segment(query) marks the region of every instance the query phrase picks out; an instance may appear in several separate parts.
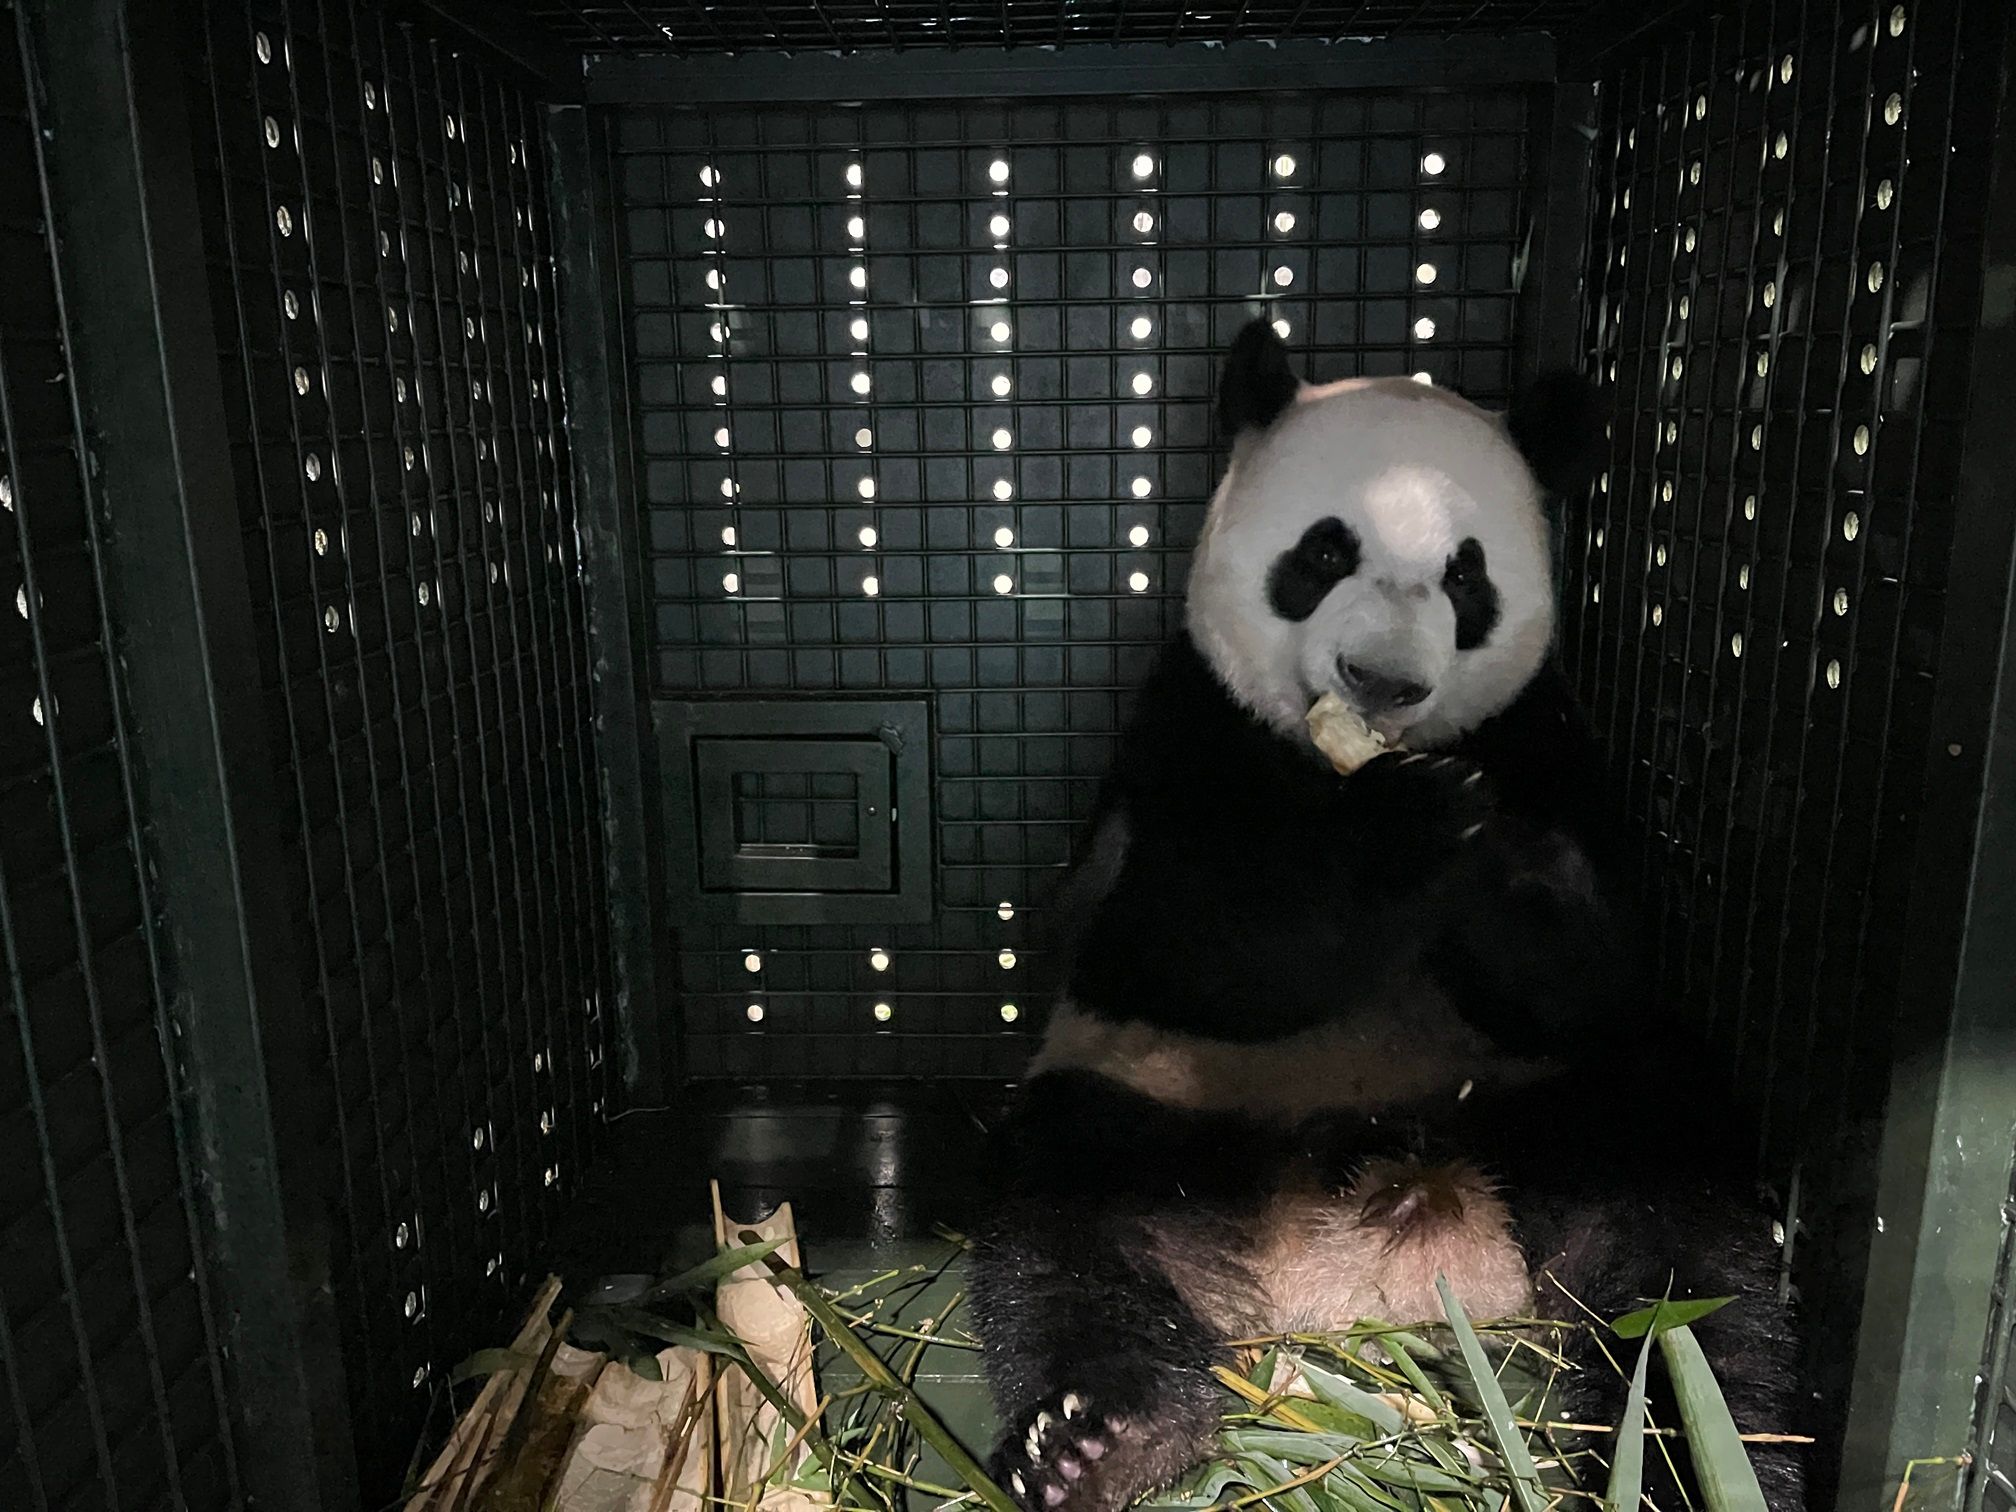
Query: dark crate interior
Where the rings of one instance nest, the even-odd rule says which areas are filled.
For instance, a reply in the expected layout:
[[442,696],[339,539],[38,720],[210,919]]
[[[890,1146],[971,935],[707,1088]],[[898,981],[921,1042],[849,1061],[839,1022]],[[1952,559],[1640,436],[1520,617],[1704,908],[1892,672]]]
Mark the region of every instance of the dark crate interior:
[[1694,1019],[1740,1092],[1834,1428],[1813,1454],[1822,1503],[1887,1506],[1914,1458],[1913,1505],[2016,1508],[2008,1210],[2016,1132],[2006,640],[2016,477],[2016,132],[2007,89],[2016,30],[2001,0],[1234,0],[754,1],[0,0],[0,1119],[17,1153],[0,1204],[0,1507],[352,1508],[394,1500],[416,1442],[446,1428],[451,1368],[510,1328],[541,1277],[650,1269],[700,1243],[710,1174],[744,1212],[792,1198],[815,1268],[914,1254],[986,1193],[982,1134],[1036,1044],[1055,985],[1046,914],[1139,679],[1181,616],[1187,558],[1224,456],[1210,416],[1219,354],[1256,313],[1278,323],[1308,378],[1407,374],[1495,407],[1544,364],[1578,364],[1614,397],[1608,469],[1559,521],[1560,654],[1599,725],[1633,833],[1664,1010]]

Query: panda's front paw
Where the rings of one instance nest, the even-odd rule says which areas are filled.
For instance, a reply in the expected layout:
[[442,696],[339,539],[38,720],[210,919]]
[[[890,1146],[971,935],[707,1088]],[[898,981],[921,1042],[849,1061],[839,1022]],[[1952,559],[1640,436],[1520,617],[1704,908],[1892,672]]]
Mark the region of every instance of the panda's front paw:
[[1013,1427],[996,1452],[991,1472],[1026,1512],[1115,1512],[1151,1486],[1141,1463],[1144,1426],[1124,1414],[1103,1412],[1086,1394],[1067,1390]]
[[1346,779],[1346,793],[1365,860],[1367,879],[1393,889],[1422,885],[1477,851],[1496,817],[1496,797],[1481,768],[1459,758],[1421,752],[1396,751],[1380,756]]

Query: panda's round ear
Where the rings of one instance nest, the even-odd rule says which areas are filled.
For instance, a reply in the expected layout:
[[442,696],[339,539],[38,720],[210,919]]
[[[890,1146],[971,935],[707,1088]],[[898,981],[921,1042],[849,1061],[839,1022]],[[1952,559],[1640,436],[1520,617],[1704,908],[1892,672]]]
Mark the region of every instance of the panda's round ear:
[[1509,434],[1546,494],[1566,498],[1587,489],[1604,462],[1609,407],[1606,396],[1586,377],[1569,369],[1544,373],[1515,397],[1506,417]]
[[1218,416],[1224,435],[1233,439],[1250,429],[1262,429],[1272,424],[1293,400],[1301,382],[1289,366],[1287,350],[1271,323],[1256,318],[1241,330],[1228,351],[1220,382]]

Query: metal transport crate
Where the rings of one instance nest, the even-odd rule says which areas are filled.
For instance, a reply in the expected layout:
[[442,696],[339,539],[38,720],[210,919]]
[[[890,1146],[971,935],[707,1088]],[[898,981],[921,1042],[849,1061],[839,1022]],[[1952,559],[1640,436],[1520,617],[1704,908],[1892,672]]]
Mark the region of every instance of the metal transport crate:
[[1493,405],[1542,364],[1577,363],[1615,395],[1608,470],[1560,522],[1561,651],[1625,790],[1665,995],[1700,1024],[1741,1092],[1812,1334],[1812,1386],[1844,1409],[1815,1478],[1843,1506],[1887,1505],[1912,1460],[1914,1504],[2016,1508],[2012,1206],[2015,745],[2006,727],[2016,394],[2016,20],[2000,0],[998,0],[0,0],[0,1121],[17,1133],[0,1219],[0,1506],[357,1508],[395,1498],[416,1436],[444,1425],[446,1372],[506,1326],[549,1263],[604,1261],[667,1223],[627,1224],[610,1173],[727,1159],[753,1194],[824,1168],[801,1139],[856,1150],[821,1178],[806,1241],[909,1240],[972,1157],[902,1133],[905,1099],[988,1099],[1024,1065],[1053,985],[1044,914],[1139,678],[1180,615],[1186,558],[1219,467],[1209,407],[1218,353],[1255,313],[1280,323],[1311,377],[1407,373]]

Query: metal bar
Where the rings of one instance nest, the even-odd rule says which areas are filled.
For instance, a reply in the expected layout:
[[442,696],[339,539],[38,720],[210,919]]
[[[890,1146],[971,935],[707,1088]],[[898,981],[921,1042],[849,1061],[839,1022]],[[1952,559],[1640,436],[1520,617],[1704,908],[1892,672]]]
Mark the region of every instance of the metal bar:
[[647,798],[659,790],[645,701],[643,585],[636,579],[648,556],[640,543],[632,474],[625,462],[632,454],[624,337],[617,294],[614,210],[607,180],[607,160],[586,109],[565,106],[548,112],[554,232],[560,263],[560,316],[575,494],[583,517],[596,698],[594,726],[603,786],[603,824],[616,968],[616,1011],[622,1039],[622,1072],[629,1099],[640,1106],[659,1103],[675,1072],[658,986],[663,878],[655,873],[664,848],[655,835],[659,805]]
[[[2016,256],[2016,26],[1993,0],[1962,11],[1969,33],[1958,57],[1994,58],[1981,83],[1998,97],[1992,131],[1954,150],[1993,155],[1980,257],[1980,318],[1970,357],[1944,636],[1926,765],[1920,836],[1904,936],[1914,953],[1903,966],[1876,1193],[1879,1228],[1870,1245],[1841,1478],[1841,1504],[1892,1494],[1907,1459],[1967,1450],[1993,1420],[1992,1382],[1982,1378],[2010,1163],[2008,994],[2016,918],[2016,629],[2009,613],[2016,587],[2016,520],[2007,507],[2008,479],[2016,474],[2016,434],[2007,423],[2016,359],[2016,307],[2005,296]],[[1964,912],[1956,908],[1958,878],[1966,879]]]
[[124,667],[161,911],[174,942],[176,1023],[205,1178],[208,1240],[222,1297],[249,1498],[303,1510],[356,1504],[335,1314],[328,1301],[330,1237],[309,1100],[271,1092],[305,1084],[313,1058],[289,947],[262,715],[255,699],[257,664],[200,235],[187,108],[182,96],[175,23],[162,8],[113,0],[31,0],[24,9],[44,63],[48,175],[55,232],[62,246],[90,249],[91,273],[64,288],[104,510],[117,525],[104,545],[124,623],[146,629],[125,639]]
[[1582,323],[1573,317],[1584,261],[1584,222],[1588,214],[1592,140],[1595,135],[1595,93],[1588,84],[1561,84],[1536,108],[1527,162],[1535,172],[1535,181],[1521,190],[1528,212],[1527,260],[1514,314],[1520,363],[1525,375],[1572,364]]
[[587,66],[586,101],[589,105],[861,101],[950,97],[963,99],[1044,96],[1216,92],[1302,88],[1398,87],[1411,83],[1437,88],[1554,82],[1556,46],[1545,34],[1488,37],[1404,38],[1341,42],[1234,42],[1222,46],[1141,44],[1081,45],[1037,51],[978,49],[960,52],[887,54],[748,54],[726,67],[717,58],[590,56]]

